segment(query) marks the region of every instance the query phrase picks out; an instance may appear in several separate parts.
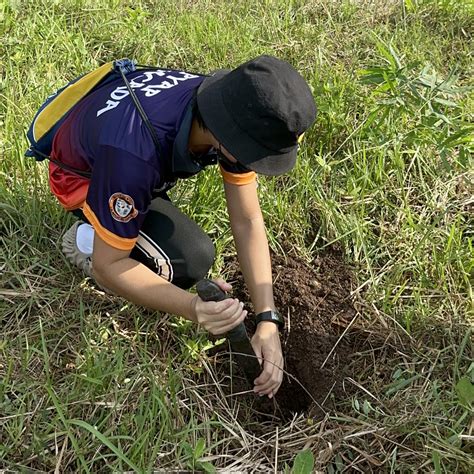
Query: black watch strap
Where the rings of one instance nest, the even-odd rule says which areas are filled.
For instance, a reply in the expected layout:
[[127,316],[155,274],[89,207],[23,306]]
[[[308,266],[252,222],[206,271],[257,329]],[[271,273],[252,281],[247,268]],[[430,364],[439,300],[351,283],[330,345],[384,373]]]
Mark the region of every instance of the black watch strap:
[[272,310],[268,310],[260,313],[256,315],[256,324],[258,325],[260,322],[265,321],[269,321],[274,323],[277,324],[280,330],[283,330],[285,326],[284,320],[282,316],[276,311]]

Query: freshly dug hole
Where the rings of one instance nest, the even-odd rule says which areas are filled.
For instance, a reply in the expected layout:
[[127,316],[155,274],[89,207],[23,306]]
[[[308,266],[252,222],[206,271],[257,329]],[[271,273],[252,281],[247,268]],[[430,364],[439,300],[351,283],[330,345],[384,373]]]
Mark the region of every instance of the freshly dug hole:
[[[348,396],[343,389],[342,384],[344,377],[349,376],[348,367],[354,350],[343,339],[337,343],[339,337],[355,315],[355,311],[350,301],[351,277],[348,269],[337,254],[326,254],[317,257],[311,264],[307,264],[299,258],[272,255],[272,261],[275,303],[279,311],[285,316],[287,328],[282,336],[282,342],[285,359],[285,369],[291,376],[286,375],[274,402],[265,397],[259,399],[251,395],[247,397],[258,411],[268,413],[283,419],[291,417],[293,413],[305,412],[310,416],[322,416],[332,400],[336,401]],[[236,261],[230,259],[225,263],[228,270],[228,280],[233,286],[233,295],[248,305],[250,299]],[[239,382],[234,379],[233,392],[245,391],[250,389],[243,379]],[[254,319],[251,314],[247,319],[249,333],[254,334]]]

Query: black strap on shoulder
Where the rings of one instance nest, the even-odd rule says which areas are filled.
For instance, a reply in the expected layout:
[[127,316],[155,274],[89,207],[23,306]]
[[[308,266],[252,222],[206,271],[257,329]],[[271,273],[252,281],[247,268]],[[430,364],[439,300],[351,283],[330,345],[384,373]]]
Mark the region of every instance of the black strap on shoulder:
[[161,153],[161,146],[157,135],[155,130],[149,120],[143,108],[131,86],[125,74],[122,69],[119,69],[121,75],[124,82],[137,109],[149,132],[155,145],[158,154]]
[[[143,108],[131,86],[125,74],[121,68],[117,68],[128,90],[133,101],[153,140],[157,153],[161,153],[161,146],[158,137]],[[58,161],[50,156],[43,153],[36,148],[30,147],[34,153],[39,155],[47,159],[61,168],[82,177],[89,179],[91,178],[91,172],[75,168],[63,162]],[[161,68],[147,66],[138,66],[139,67],[148,69],[157,70]]]
[[65,163],[59,161],[55,159],[50,156],[43,153],[35,148],[31,147],[30,147],[33,151],[36,154],[41,156],[46,159],[55,164],[59,167],[82,177],[89,179],[91,178],[91,172],[86,170],[80,170],[69,165]]
[[[129,92],[130,96],[151,136],[158,154],[161,154],[161,146],[157,134],[139,100],[125,74],[122,68],[117,68]],[[91,175],[91,172],[80,170],[58,161],[43,153],[38,150],[31,147],[35,153],[47,159],[62,168],[82,177],[90,179]],[[136,68],[152,70],[160,70],[164,68],[154,66],[136,65]],[[208,75],[195,73],[199,75],[209,76]],[[172,71],[179,71],[172,69],[166,69]]]

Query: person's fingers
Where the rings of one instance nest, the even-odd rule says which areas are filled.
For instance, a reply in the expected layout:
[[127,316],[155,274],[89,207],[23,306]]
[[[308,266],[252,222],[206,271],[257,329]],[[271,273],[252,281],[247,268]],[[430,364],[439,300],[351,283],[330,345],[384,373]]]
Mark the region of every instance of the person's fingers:
[[277,391],[280,387],[283,381],[283,374],[284,376],[283,367],[283,361],[282,361],[279,367],[275,369],[276,371],[276,375],[277,385],[276,389]]
[[247,311],[243,309],[243,304],[236,299],[228,299],[221,302],[204,302],[201,300],[202,304],[199,308],[198,322],[208,331],[214,335],[221,335],[231,330],[243,321],[247,315]]
[[243,308],[243,304],[237,302],[237,303],[232,305],[224,311],[219,313],[211,318],[212,326],[214,329],[218,329],[221,333],[224,328],[235,325],[234,323],[238,318],[242,316]]
[[228,298],[230,299],[226,299],[219,302],[208,302],[208,304],[206,308],[206,312],[210,315],[219,315],[226,310],[232,306],[235,306],[236,302],[236,299],[232,299]]
[[241,302],[238,301],[240,300],[235,299],[233,304],[226,309],[220,313],[220,318],[219,316],[220,321],[224,322],[228,322],[230,319],[243,311],[244,304]]
[[209,301],[205,301],[198,297],[195,308],[198,315],[203,319],[212,319],[213,316],[218,314],[227,308],[235,304],[233,299],[226,299],[220,302]]
[[235,306],[234,305],[229,308],[224,312],[219,314],[219,316],[214,322],[214,327],[219,328],[227,327],[235,322],[242,314],[244,310],[243,309],[243,304],[239,304]]
[[273,383],[271,379],[273,371],[272,365],[268,361],[264,360],[263,366],[263,370],[259,376],[254,382],[255,386],[253,390],[259,393],[271,386]]
[[227,332],[238,324],[243,321],[247,314],[247,310],[243,310],[243,303],[238,302],[238,300],[234,300],[233,304],[223,312],[213,315],[210,318],[205,326],[205,328],[213,334],[218,335]]
[[214,281],[222,290],[227,292],[232,290],[232,285],[228,283],[224,280],[221,278],[218,278],[214,279]]
[[[252,347],[259,362],[260,366],[262,366],[263,365],[263,361],[262,348],[260,344],[252,344]],[[254,383],[255,385],[255,380]]]
[[210,314],[218,315],[218,319],[227,319],[230,315],[234,314],[238,307],[243,307],[243,303],[240,303],[238,299],[232,299],[231,298],[218,302],[211,302],[214,304],[209,307]]
[[237,308],[234,314],[222,321],[222,326],[231,329],[234,327],[241,321],[242,317],[246,317],[248,313],[248,311],[243,309],[243,304],[242,304],[237,307]]
[[201,300],[196,307],[198,318],[198,322],[204,326],[210,323],[219,322],[228,318],[238,309],[239,305],[238,300],[232,299],[227,299],[220,302],[205,302]]
[[272,389],[268,395],[270,399],[277,393],[282,383],[283,379],[283,359],[278,366],[276,364],[274,367],[274,371],[272,375],[272,379],[276,381]]
[[279,386],[279,385],[273,378],[269,378],[271,379],[263,386],[258,388],[257,392],[260,396],[265,395],[272,395],[277,392],[276,391]]
[[278,363],[273,363],[269,360],[264,361],[264,369],[261,376],[256,380],[255,391],[257,393],[260,395],[269,395],[271,399],[271,397],[276,393],[280,386],[283,378],[282,366],[283,361],[279,359]]
[[260,375],[259,376],[255,381],[255,385],[262,386],[266,384],[271,377],[273,373],[273,370],[274,366],[272,362],[273,356],[273,354],[268,354],[264,353],[266,354],[262,354],[263,358],[263,369]]
[[236,316],[232,317],[229,323],[223,326],[214,327],[213,330],[213,334],[216,335],[224,334],[230,331],[230,330],[234,328],[244,321],[248,313],[247,310],[244,310],[240,313],[236,313]]

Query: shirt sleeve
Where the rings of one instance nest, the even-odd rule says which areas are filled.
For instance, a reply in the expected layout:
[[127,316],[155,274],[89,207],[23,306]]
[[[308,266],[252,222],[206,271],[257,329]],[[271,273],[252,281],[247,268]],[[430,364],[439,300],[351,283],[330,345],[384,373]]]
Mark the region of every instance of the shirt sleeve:
[[100,237],[108,244],[115,248],[122,250],[131,250],[134,246],[151,202],[153,189],[159,178],[159,172],[142,159],[121,149],[109,146],[103,146],[101,156],[94,164],[89,188],[83,210],[84,214]]
[[236,185],[243,185],[251,183],[256,180],[256,173],[247,169],[238,163],[228,163],[220,160],[219,164],[221,173],[225,182]]

